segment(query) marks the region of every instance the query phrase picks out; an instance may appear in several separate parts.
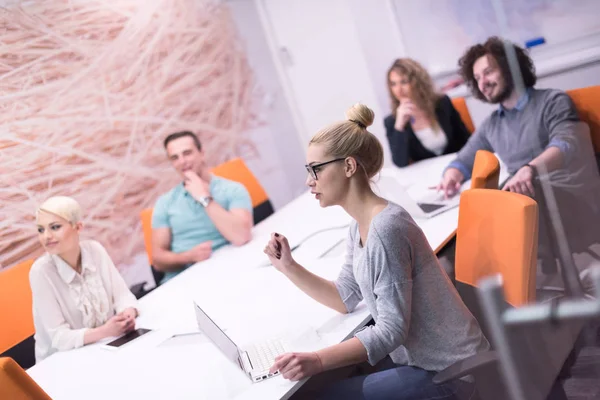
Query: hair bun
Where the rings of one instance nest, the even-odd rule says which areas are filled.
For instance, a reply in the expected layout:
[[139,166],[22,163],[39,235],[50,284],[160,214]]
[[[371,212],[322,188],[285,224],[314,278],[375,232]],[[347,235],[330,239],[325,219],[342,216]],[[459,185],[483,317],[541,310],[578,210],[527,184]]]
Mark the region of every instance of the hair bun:
[[375,114],[370,108],[363,104],[358,103],[349,108],[346,112],[346,119],[353,122],[365,129],[373,124]]

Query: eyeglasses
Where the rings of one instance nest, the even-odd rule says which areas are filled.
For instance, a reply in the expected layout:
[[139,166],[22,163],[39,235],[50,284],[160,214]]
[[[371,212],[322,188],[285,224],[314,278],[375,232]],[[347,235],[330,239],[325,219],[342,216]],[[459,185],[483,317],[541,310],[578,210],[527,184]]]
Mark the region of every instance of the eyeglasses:
[[343,157],[345,158],[339,158],[325,162],[316,164],[309,165],[305,165],[305,167],[312,179],[317,180],[317,172],[319,172],[319,168],[331,163],[344,160],[347,158]]

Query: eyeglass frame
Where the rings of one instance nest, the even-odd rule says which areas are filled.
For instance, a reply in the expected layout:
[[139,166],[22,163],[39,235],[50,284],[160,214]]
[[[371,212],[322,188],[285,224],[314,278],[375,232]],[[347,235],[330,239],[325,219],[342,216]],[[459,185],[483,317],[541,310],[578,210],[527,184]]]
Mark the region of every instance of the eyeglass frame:
[[326,165],[332,163],[345,160],[348,157],[344,157],[342,158],[336,158],[336,159],[320,163],[311,165],[309,164],[305,165],[305,167],[307,171],[313,180],[318,181],[317,172],[315,169]]

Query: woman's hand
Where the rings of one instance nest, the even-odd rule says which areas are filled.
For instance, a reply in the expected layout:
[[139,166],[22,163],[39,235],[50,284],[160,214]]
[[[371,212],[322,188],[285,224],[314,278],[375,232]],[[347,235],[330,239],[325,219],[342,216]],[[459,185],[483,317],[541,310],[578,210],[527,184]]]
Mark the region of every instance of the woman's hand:
[[110,318],[103,326],[104,332],[108,338],[108,336],[119,336],[128,332],[135,328],[135,320],[132,316],[121,313]]
[[280,355],[275,358],[275,362],[268,372],[273,373],[277,371],[286,379],[293,381],[297,381],[317,374],[323,371],[322,363],[319,356],[315,351],[311,353],[287,353]]
[[137,318],[138,314],[137,310],[135,308],[131,307],[127,308],[120,313],[119,314],[125,315],[130,317],[134,319]]
[[290,270],[296,263],[292,256],[289,244],[287,238],[280,234],[276,233],[272,233],[271,238],[264,250],[264,253],[268,256],[270,261],[275,268],[281,272],[284,273]]
[[135,317],[138,311],[134,308],[128,308],[109,319],[104,325],[86,330],[84,334],[84,345],[98,342],[98,341],[108,337],[113,337],[120,336],[135,329]]
[[415,104],[408,100],[402,102],[399,106],[396,111],[396,115],[395,130],[402,131],[407,123],[408,123],[411,117],[414,116],[415,110]]

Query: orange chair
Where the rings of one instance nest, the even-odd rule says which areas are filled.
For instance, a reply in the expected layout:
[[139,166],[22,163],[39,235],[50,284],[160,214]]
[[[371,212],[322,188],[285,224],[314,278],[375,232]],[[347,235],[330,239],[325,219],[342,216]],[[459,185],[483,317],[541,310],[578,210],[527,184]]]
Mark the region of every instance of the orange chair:
[[[536,202],[527,196],[505,191],[485,189],[471,189],[461,193],[456,244],[455,275],[456,287],[462,299],[477,320],[486,337],[491,338],[486,319],[480,305],[476,286],[483,277],[499,274],[503,276],[506,306],[518,306],[535,301],[538,231],[538,210]],[[468,375],[474,377],[478,398],[489,400],[502,400],[507,398],[506,388],[502,380],[496,379],[499,375],[497,353],[493,350],[479,353],[464,360],[458,361],[436,375],[432,381],[438,384]]]
[[148,208],[141,211],[140,214],[141,223],[143,234],[145,247],[149,263],[151,265],[153,261],[152,256],[152,218],[153,208]]
[[152,254],[152,222],[153,208],[148,208],[141,211],[140,215],[143,234],[145,247],[147,254],[148,259],[156,286],[159,286],[161,281],[164,276],[164,272],[160,271],[156,269],[152,266],[153,261]]
[[580,118],[589,125],[591,138],[595,153],[600,153],[600,85],[570,90],[566,92],[572,100],[576,108]]
[[146,289],[147,282],[138,283],[132,286],[130,290],[138,299],[146,295],[154,288],[159,286],[164,276],[164,272],[155,269],[152,265],[153,261],[152,254],[152,220],[153,208],[142,209],[140,213],[140,217],[144,241],[146,251],[148,260],[155,283],[155,286],[150,289]]
[[465,98],[461,97],[456,97],[451,100],[454,107],[458,112],[463,122],[471,134],[475,131],[474,125],[467,106]]
[[29,273],[34,260],[28,260],[0,271],[0,325],[1,329],[0,340],[0,354],[10,355],[25,369],[35,364],[33,335],[35,331],[33,322],[32,303],[32,294],[29,279]]
[[[475,160],[474,162],[470,188],[474,189],[479,188],[494,189],[498,189],[500,169],[499,161],[493,153],[483,150],[479,150],[476,154]],[[436,254],[440,253],[456,236],[456,230],[448,239],[435,249]],[[451,255],[446,255],[452,260]]]
[[483,188],[488,189],[498,189],[499,186],[500,165],[496,156],[491,152],[484,150],[478,150],[475,157],[471,180],[471,189]]
[[8,357],[0,357],[0,399],[13,400],[52,400],[50,396],[42,389],[36,383],[14,360]]
[[217,176],[241,183],[245,186],[249,193],[252,201],[254,219],[254,223],[257,224],[269,216],[274,212],[273,207],[264,189],[256,178],[241,158],[235,158],[220,165],[213,168],[212,173]]
[[536,277],[538,234],[538,206],[534,200],[526,196],[506,191],[483,189],[470,189],[461,194],[457,235],[455,272],[457,288],[463,299],[476,316],[478,303],[474,293],[474,288],[479,280],[490,275],[499,274],[503,276],[507,302],[514,307],[536,301]]

